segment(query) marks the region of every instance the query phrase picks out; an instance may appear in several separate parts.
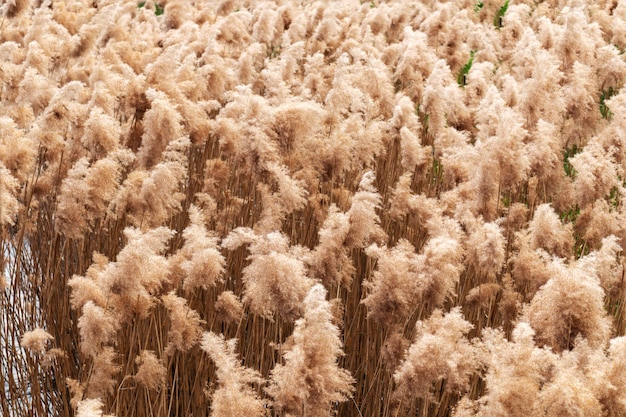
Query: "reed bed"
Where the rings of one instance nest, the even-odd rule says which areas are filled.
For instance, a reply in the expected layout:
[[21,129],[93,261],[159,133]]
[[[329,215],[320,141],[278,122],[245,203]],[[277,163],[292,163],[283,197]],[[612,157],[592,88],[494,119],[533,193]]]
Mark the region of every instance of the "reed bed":
[[0,413],[4,416],[230,417],[275,416],[312,417],[625,416],[626,410],[624,247],[626,243],[626,117],[626,3],[610,0],[292,1],[284,0],[148,0],[6,0],[0,7],[0,380]]

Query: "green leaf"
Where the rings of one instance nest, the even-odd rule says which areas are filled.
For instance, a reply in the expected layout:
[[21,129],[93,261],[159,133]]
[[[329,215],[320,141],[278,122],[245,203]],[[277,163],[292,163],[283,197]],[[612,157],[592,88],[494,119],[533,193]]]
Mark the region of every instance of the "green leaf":
[[610,98],[617,94],[617,90],[609,86],[609,89],[601,92],[600,97],[600,111],[602,118],[608,120],[612,118],[613,114],[610,109],[606,104],[605,101]]
[[143,8],[145,6],[146,2],[144,1],[138,3],[138,8]]
[[503,206],[508,208],[509,207],[510,207],[512,200],[510,194],[506,194],[502,196],[501,201]]
[[567,222],[575,223],[580,213],[580,209],[577,204],[576,206],[570,208],[563,212],[561,212],[559,216],[561,221],[564,223],[569,223]]
[[617,186],[614,186],[610,191],[609,197],[608,198],[608,202],[612,208],[613,209],[617,209],[620,204],[620,195]]
[[[441,162],[437,159],[433,159],[433,162],[431,174],[431,186],[436,186],[439,182],[440,184],[443,174],[443,166]],[[433,149],[433,154],[434,152],[434,147]]]
[[510,0],[506,0],[504,4],[498,11],[494,19],[494,26],[499,30],[502,26],[502,18],[505,14],[508,8]]
[[460,86],[463,87],[466,85],[466,76],[469,72],[473,64],[474,57],[475,55],[475,51],[471,50],[473,51],[470,51],[470,57],[468,61],[462,68],[457,78],[457,81]]
[[474,12],[478,13],[481,11],[484,6],[484,5],[483,1],[479,1],[479,2],[475,4],[474,8]]
[[571,157],[581,152],[583,148],[573,145],[572,148],[567,148],[564,152],[564,170],[567,176],[573,179],[576,175],[576,171],[569,161]]
[[159,5],[158,3],[155,3],[155,15],[158,16],[162,15],[164,12],[164,8]]

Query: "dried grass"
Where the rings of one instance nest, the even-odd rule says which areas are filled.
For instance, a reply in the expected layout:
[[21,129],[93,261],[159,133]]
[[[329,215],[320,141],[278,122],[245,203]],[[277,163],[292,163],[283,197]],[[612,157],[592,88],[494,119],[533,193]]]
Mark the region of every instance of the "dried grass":
[[64,2],[9,0],[0,9],[0,380],[0,415],[9,417],[322,416],[625,416],[626,288],[624,284],[626,139],[623,113],[626,108],[626,7],[613,1],[374,1],[311,2],[227,0],[217,2],[73,0]]

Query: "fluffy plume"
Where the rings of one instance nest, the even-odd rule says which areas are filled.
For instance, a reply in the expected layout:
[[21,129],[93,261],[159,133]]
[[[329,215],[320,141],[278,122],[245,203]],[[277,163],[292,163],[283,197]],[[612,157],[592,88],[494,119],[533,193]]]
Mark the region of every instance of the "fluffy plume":
[[85,390],[85,386],[77,380],[71,378],[67,378],[66,383],[67,387],[71,394],[71,398],[70,403],[73,408],[76,409],[78,403],[82,401],[84,396]]
[[0,160],[0,225],[14,224],[16,215],[20,206],[16,196],[19,186],[19,182],[12,176],[10,172]]
[[543,204],[536,208],[534,215],[528,227],[531,245],[535,249],[543,249],[549,253],[557,256],[567,258],[572,254],[573,246],[573,231],[571,223],[567,224],[562,223],[557,215],[548,204]]
[[115,417],[112,415],[104,414],[102,410],[104,406],[103,402],[99,399],[86,399],[78,402],[76,409],[76,417]]
[[391,372],[395,371],[404,360],[411,342],[401,333],[393,333],[386,339],[381,351],[381,358],[387,367]]
[[521,114],[525,116],[526,120],[525,124],[527,128],[531,128],[536,125],[540,118],[552,123],[558,123],[565,111],[565,102],[558,87],[564,75],[560,70],[557,58],[553,55],[542,49],[538,49],[534,56],[531,52],[531,48],[519,50],[520,56],[532,59],[527,68],[532,70],[531,74],[520,83],[520,98],[517,106]]
[[578,203],[580,207],[584,207],[598,199],[608,195],[615,184],[616,174],[616,170],[609,156],[604,152],[596,141],[592,141],[580,153],[570,158],[570,162],[576,171],[576,175],[574,183]]
[[505,254],[505,240],[500,227],[493,223],[477,223],[474,227],[466,242],[466,251],[469,263],[476,268],[477,272],[481,274],[490,275],[494,276],[499,273],[504,264]]
[[466,111],[461,93],[455,81],[448,64],[443,60],[438,60],[426,81],[423,98],[420,110],[429,116],[428,132],[433,137],[437,137],[443,130],[448,122],[453,124],[458,122],[466,115]]
[[564,89],[566,108],[569,117],[566,123],[564,135],[573,139],[582,141],[593,134],[594,129],[602,116],[597,107],[596,88],[594,84],[594,78],[591,73],[592,68],[578,61],[573,64],[572,74],[568,79],[568,84]]
[[594,348],[603,347],[608,341],[611,331],[611,323],[604,308],[604,292],[597,277],[588,273],[575,265],[567,266],[558,261],[554,261],[551,279],[537,292],[525,312],[525,316],[536,333],[536,340],[541,346],[546,345],[558,352],[572,348],[576,337],[583,337]]
[[[626,234],[626,229],[623,222],[624,214],[614,209],[613,204],[603,199],[595,202],[581,210],[575,222],[575,231],[581,235],[587,247],[591,250],[600,249],[603,240],[611,235],[616,236],[618,242],[625,242]],[[615,197],[614,201],[619,198],[621,192],[618,188],[614,189]]]
[[291,177],[285,167],[275,164],[269,164],[268,170],[275,176],[278,187],[278,191],[277,196],[280,200],[283,207],[284,215],[289,214],[296,210],[302,209],[306,201],[306,196],[307,192],[302,188],[302,184]]
[[371,246],[366,250],[367,255],[377,259],[377,268],[373,275],[372,280],[365,284],[370,290],[368,296],[362,301],[368,309],[368,318],[388,323],[406,319],[417,306],[428,302],[437,307],[445,298],[453,294],[455,284],[459,277],[460,269],[453,263],[459,260],[459,245],[454,240],[443,238],[433,238],[426,245],[422,254],[417,254],[414,247],[407,240],[400,240],[396,246],[390,250],[385,247]]
[[105,113],[100,107],[94,107],[91,111],[85,125],[85,133],[81,140],[84,146],[95,154],[106,153],[113,151],[118,146],[122,131],[120,124],[112,117]]
[[344,213],[340,212],[335,205],[331,205],[326,218],[319,232],[319,243],[307,260],[314,276],[326,283],[339,283],[345,285],[350,284],[354,270],[347,253],[350,249],[367,247],[373,241],[378,241],[384,238],[385,234],[380,225],[380,221],[377,211],[381,203],[381,198],[373,184],[375,177],[372,172],[365,172],[359,184],[359,189],[353,196],[349,210]]
[[347,400],[351,396],[353,380],[349,372],[338,367],[337,357],[343,354],[342,345],[337,327],[332,324],[332,316],[329,303],[325,299],[326,291],[321,284],[315,284],[308,293],[304,301],[305,309],[303,318],[297,320],[291,339],[291,347],[284,353],[285,365],[277,364],[272,371],[271,382],[266,391],[274,398],[275,406],[290,413],[304,412],[304,415],[316,417],[328,416],[334,402]]
[[134,225],[140,227],[157,227],[162,225],[176,212],[181,209],[181,202],[185,196],[180,190],[187,171],[187,161],[186,152],[190,142],[188,138],[182,138],[171,142],[163,153],[163,160],[157,164],[151,171],[137,170],[133,171],[124,182],[112,202],[113,211],[117,219],[125,214]]
[[568,352],[561,358],[549,383],[543,386],[538,399],[540,409],[545,410],[543,415],[547,417],[554,417],[568,415],[581,415],[598,416],[603,415],[603,408],[600,402],[594,395],[593,388],[588,382],[586,376],[577,365],[576,355]]
[[405,358],[393,375],[396,386],[395,396],[405,401],[414,398],[428,399],[433,397],[432,392],[434,384],[442,380],[446,381],[446,390],[453,391],[466,391],[469,387],[469,378],[478,368],[479,363],[476,350],[465,336],[473,327],[469,322],[465,321],[459,307],[445,315],[437,309],[427,321],[417,321],[415,339],[409,348]]
[[395,128],[399,130],[401,141],[402,154],[401,155],[401,161],[403,168],[407,171],[412,172],[415,167],[421,167],[428,159],[428,147],[421,147],[421,142],[418,135],[422,132],[422,126],[415,112],[415,105],[407,96],[402,96],[398,101],[393,111],[393,116],[391,120]]
[[168,344],[164,351],[167,356],[172,355],[176,349],[185,352],[192,348],[198,342],[202,330],[200,326],[203,322],[198,313],[187,305],[187,300],[177,296],[172,292],[161,297],[162,302],[168,311],[170,319],[170,327],[168,331]]
[[154,163],[161,159],[161,154],[170,142],[178,139],[183,136],[182,123],[182,117],[170,100],[164,93],[149,88],[146,95],[150,103],[150,108],[146,112],[143,120],[144,130],[144,134],[142,137],[142,143],[137,156],[138,160],[144,168],[149,168],[156,164]]
[[626,377],[622,371],[623,361],[626,360],[626,337],[622,336],[611,339],[608,351],[609,360],[604,373],[599,379],[600,392],[597,396],[600,400],[609,416],[618,416],[626,413],[626,399],[624,393],[624,389],[626,386]]
[[103,398],[110,394],[114,391],[117,384],[117,375],[121,368],[115,361],[118,355],[112,347],[106,347],[93,357],[93,361],[87,384],[86,393],[87,398]]
[[219,387],[213,394],[213,398],[211,406],[211,417],[235,417],[244,416],[258,417],[265,416],[265,404],[252,387],[253,384],[263,384],[264,380],[258,372],[241,365],[236,353],[236,339],[225,341],[223,335],[217,335],[211,332],[207,332],[202,336],[201,347],[210,357],[217,367],[217,378]]
[[[14,120],[8,117],[0,117],[0,163],[9,171],[12,176],[20,182],[24,182],[32,171],[37,154],[37,145],[31,137],[25,136],[24,131],[20,129]],[[0,175],[5,176],[6,172]],[[0,170],[4,171],[1,167]]]
[[499,192],[512,189],[526,179],[530,165],[524,145],[528,132],[524,127],[523,114],[507,107],[501,93],[492,85],[478,107],[477,122],[479,142],[475,145],[482,154],[477,167],[472,176],[472,184],[478,191],[475,198],[475,211],[480,214],[487,220],[493,220],[499,201]]
[[470,306],[474,307],[478,306],[484,309],[490,308],[496,297],[502,288],[499,284],[495,283],[485,283],[471,289],[468,293],[466,297],[466,303]]
[[218,239],[212,236],[208,231],[204,223],[202,215],[198,208],[192,205],[189,210],[190,220],[190,224],[183,232],[183,237],[186,242],[179,253],[186,259],[179,265],[185,273],[185,277],[183,287],[184,291],[191,291],[199,287],[206,289],[214,285],[220,280],[224,270],[225,259],[219,250]]
[[134,155],[130,150],[120,149],[110,153],[104,158],[99,160],[92,164],[84,178],[84,181],[89,188],[87,205],[89,209],[88,216],[92,229],[96,220],[105,218],[108,213],[109,206],[119,188],[122,176],[135,159]]
[[79,159],[69,171],[67,177],[63,180],[57,206],[55,228],[67,237],[76,238],[83,238],[97,219],[103,218],[107,212],[108,204],[113,198],[119,186],[119,181],[124,167],[129,165],[134,159],[133,154],[128,151],[117,151],[91,165],[86,157]]
[[53,336],[41,328],[38,328],[31,331],[25,332],[22,336],[20,342],[21,346],[28,349],[39,353],[43,353],[46,349],[46,345],[48,340],[54,340]]
[[425,291],[424,298],[434,306],[440,306],[446,298],[453,295],[461,273],[462,267],[460,263],[463,254],[461,246],[456,238],[445,236],[435,236],[428,241],[423,250],[423,255],[425,259],[425,263],[423,272],[427,290]]
[[540,414],[537,399],[541,386],[549,376],[549,371],[555,360],[554,355],[547,350],[537,348],[533,341],[534,332],[527,323],[520,322],[513,332],[513,341],[508,341],[500,331],[489,329],[485,330],[483,337],[484,361],[488,366],[488,370],[485,376],[486,388],[486,394],[475,403],[465,398],[455,412],[455,417],[468,416],[504,416],[521,417]]
[[67,177],[62,184],[56,216],[56,229],[69,237],[76,238],[81,237],[83,233],[88,227],[88,200],[89,188],[84,179],[88,172],[89,163],[86,158],[81,158],[69,172]]
[[129,243],[119,253],[115,262],[109,263],[102,274],[103,286],[109,297],[109,305],[120,319],[127,319],[137,315],[141,317],[147,316],[155,301],[155,297],[164,284],[168,282],[168,277],[170,268],[168,260],[161,255],[165,250],[167,242],[174,232],[162,227],[143,233],[135,228],[126,228],[123,232]]
[[618,240],[615,236],[608,236],[602,240],[601,248],[579,259],[577,263],[578,267],[585,271],[591,276],[596,276],[599,280],[600,284],[607,295],[617,296],[624,288],[623,278],[624,271],[624,267],[619,256],[623,248],[619,245]]
[[309,262],[312,275],[317,278],[328,284],[335,283],[346,285],[350,283],[355,270],[344,246],[344,243],[350,229],[349,215],[340,211],[333,203],[329,208],[327,215],[319,231],[319,242],[311,255]]
[[237,322],[243,317],[243,305],[237,296],[231,291],[223,291],[218,297],[216,301],[215,306],[218,318],[226,322]]
[[87,302],[91,301],[97,306],[104,308],[106,305],[106,298],[105,291],[103,287],[102,274],[109,260],[103,255],[96,252],[93,255],[93,262],[83,276],[74,275],[67,283],[72,289],[70,300],[73,309],[80,311]]
[[20,83],[19,88],[20,93],[17,99],[18,103],[23,103],[29,105],[33,110],[36,115],[44,110],[55,93],[55,88],[51,85],[51,81],[42,75],[34,68],[28,68],[25,73],[24,77]]
[[350,224],[350,228],[345,240],[345,244],[350,248],[361,248],[365,246],[372,240],[381,239],[386,235],[379,224],[380,220],[376,212],[381,203],[381,198],[374,185],[375,176],[373,172],[366,172],[363,176],[359,184],[359,189],[352,199],[352,203],[348,213]]
[[81,342],[80,347],[82,352],[92,357],[96,357],[101,352],[104,346],[115,339],[116,333],[119,328],[120,324],[116,318],[111,313],[96,305],[92,301],[88,301],[82,308],[82,313],[78,321],[78,327],[81,338]]
[[163,364],[156,356],[154,352],[143,350],[135,359],[135,363],[139,366],[135,378],[136,380],[145,386],[151,389],[157,389],[163,385],[165,381],[167,371]]
[[291,247],[286,237],[280,233],[275,232],[259,236],[249,229],[239,228],[233,231],[222,242],[222,247],[232,250],[248,242],[250,254],[247,259],[251,262],[243,269],[244,295],[244,302],[249,303],[252,312],[271,319],[274,313],[279,313],[288,320],[293,320],[301,314],[304,298],[313,284],[312,279],[308,277],[304,263],[300,257],[305,253],[303,248],[296,246]]
[[549,269],[550,255],[542,249],[535,249],[531,244],[529,234],[522,234],[518,236],[519,251],[513,257],[512,277],[516,287],[522,291],[522,293],[527,295],[529,301],[539,288],[547,282],[551,276],[551,270]]
[[392,193],[391,202],[391,210],[390,214],[395,218],[402,219],[407,215],[410,222],[416,224],[425,224],[434,216],[439,214],[440,210],[435,200],[429,198],[425,195],[421,194],[417,195],[412,193],[411,187],[412,177],[409,173],[405,173],[399,179]]
[[376,269],[371,280],[364,285],[369,289],[369,293],[362,303],[368,308],[368,318],[378,321],[389,323],[406,319],[414,309],[423,302],[423,296],[428,288],[423,276],[424,256],[418,256],[413,246],[407,240],[401,240],[395,247],[390,250],[385,247],[379,247],[375,245],[368,247],[366,251],[367,255],[378,260]]
[[427,147],[422,147],[418,137],[415,132],[412,131],[406,127],[402,127],[400,130],[400,134],[402,151],[402,158],[401,162],[404,169],[410,172],[415,169],[421,171],[428,163],[431,159],[431,150]]

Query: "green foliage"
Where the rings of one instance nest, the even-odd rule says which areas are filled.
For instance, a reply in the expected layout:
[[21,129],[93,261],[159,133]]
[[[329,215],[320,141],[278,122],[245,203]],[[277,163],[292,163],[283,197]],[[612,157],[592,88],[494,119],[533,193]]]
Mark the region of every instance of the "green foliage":
[[474,50],[470,51],[470,57],[468,61],[462,68],[457,78],[457,81],[460,86],[463,87],[466,85],[466,77],[472,67],[475,54]]
[[[440,160],[436,159],[433,159],[433,162],[431,174],[431,183],[430,181],[431,186],[436,186],[441,183],[441,182],[443,175],[443,166]],[[433,152],[434,154],[434,150],[433,148]]]
[[502,26],[502,18],[505,14],[508,9],[509,3],[510,0],[506,0],[502,7],[501,6],[494,18],[494,26],[499,30]]
[[503,207],[510,207],[512,201],[510,193],[505,193],[507,194],[502,195],[501,200]]
[[585,240],[581,240],[576,243],[574,250],[576,259],[578,259],[589,254],[590,250]]
[[613,96],[617,94],[618,90],[612,88],[614,87],[609,87],[608,90],[601,91],[600,98],[600,112],[603,119],[611,120],[613,114],[610,109],[606,104],[606,100],[610,99]]
[[575,222],[577,218],[580,213],[580,209],[577,204],[575,207],[572,207],[565,211],[560,213],[559,216],[560,220],[564,223],[572,222],[573,223]]
[[476,3],[474,7],[474,12],[478,13],[479,12],[481,11],[484,6],[484,5],[483,1],[480,1]]
[[415,106],[416,114],[418,117],[422,125],[423,132],[421,133],[426,134],[427,134],[428,130],[429,120],[429,114],[423,112],[420,105],[419,104]]
[[616,209],[617,209],[620,203],[620,195],[617,186],[614,186],[611,190],[608,199],[609,205],[610,203],[611,208]]
[[564,152],[564,169],[567,176],[573,179],[576,175],[576,171],[569,161],[571,157],[582,151],[582,148],[577,146],[578,145],[573,145],[571,148],[567,148]]
[[271,45],[267,47],[266,52],[266,56],[271,59],[276,58],[279,54],[280,56],[281,49],[279,46],[275,46]]
[[[164,12],[164,8],[162,7],[157,3],[155,3],[155,15],[158,16],[162,15]],[[145,7],[146,3],[146,1],[142,1],[137,4],[137,5],[139,9]]]

